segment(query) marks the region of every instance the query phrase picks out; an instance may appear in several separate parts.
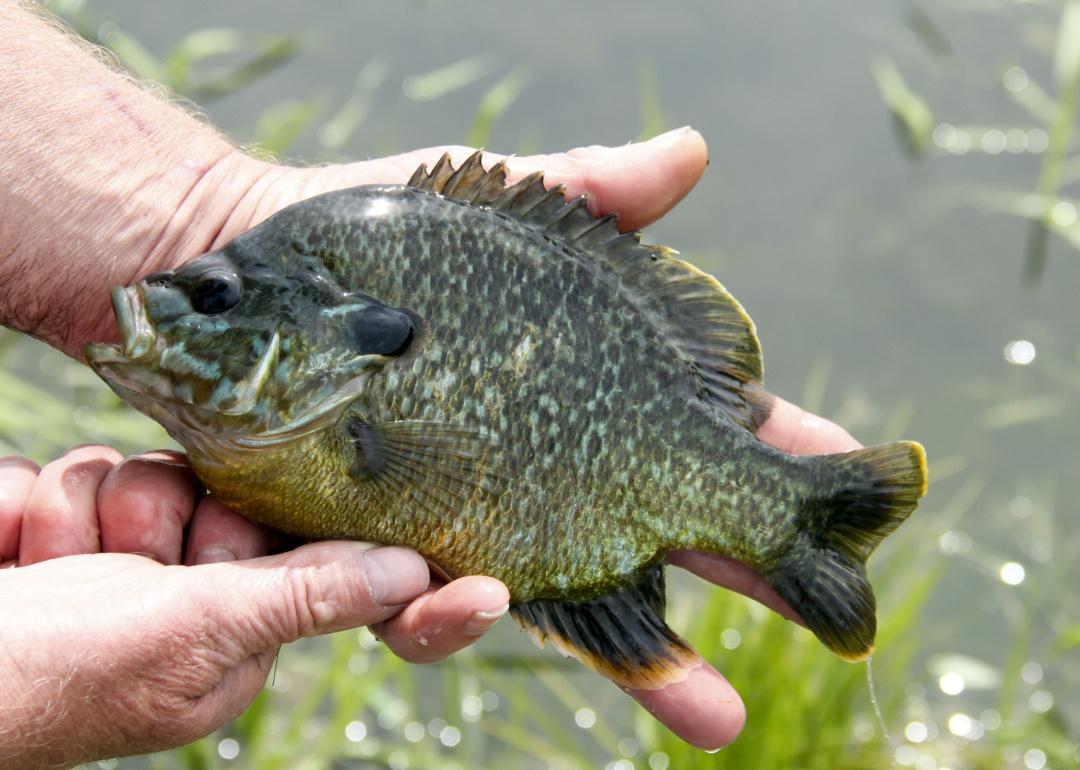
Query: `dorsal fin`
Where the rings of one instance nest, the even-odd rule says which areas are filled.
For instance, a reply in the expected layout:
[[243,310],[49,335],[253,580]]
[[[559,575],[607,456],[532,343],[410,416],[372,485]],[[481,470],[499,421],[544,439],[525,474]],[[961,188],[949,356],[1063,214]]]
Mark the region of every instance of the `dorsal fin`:
[[756,430],[767,416],[770,400],[762,389],[763,361],[753,322],[739,304],[716,279],[674,256],[678,253],[666,247],[641,243],[641,232],[619,233],[615,215],[597,218],[588,212],[586,196],[566,201],[562,184],[546,190],[542,172],[532,173],[511,186],[505,186],[506,168],[502,160],[485,172],[482,165],[482,151],[475,152],[455,170],[446,153],[430,172],[423,165],[411,176],[409,186],[470,205],[498,210],[551,238],[557,239],[607,268],[618,277],[625,296],[648,317],[681,354],[695,382],[697,395],[749,430]]

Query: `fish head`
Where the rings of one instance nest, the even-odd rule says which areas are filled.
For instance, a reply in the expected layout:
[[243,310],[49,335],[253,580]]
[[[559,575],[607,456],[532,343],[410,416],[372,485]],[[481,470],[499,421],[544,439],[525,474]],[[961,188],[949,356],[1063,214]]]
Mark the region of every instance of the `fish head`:
[[111,300],[121,338],[120,345],[94,344],[85,348],[88,362],[121,398],[163,425],[185,448],[211,441],[251,447],[288,440],[336,422],[347,406],[362,394],[371,376],[407,354],[423,322],[414,311],[391,307],[370,296],[344,289],[323,262],[259,237],[240,239],[223,249],[205,254],[174,271],[152,274],[132,286],[112,289]]

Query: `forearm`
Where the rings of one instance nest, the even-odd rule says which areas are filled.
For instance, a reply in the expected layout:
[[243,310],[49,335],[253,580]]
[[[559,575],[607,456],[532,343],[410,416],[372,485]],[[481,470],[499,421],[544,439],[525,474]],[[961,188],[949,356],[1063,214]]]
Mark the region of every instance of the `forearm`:
[[36,7],[13,0],[0,0],[0,162],[0,323],[32,334],[76,356],[90,339],[109,339],[115,334],[106,294],[109,286],[130,283],[134,277],[205,251],[227,225],[229,216],[269,167],[245,156],[215,130],[108,67],[95,51],[71,36]]

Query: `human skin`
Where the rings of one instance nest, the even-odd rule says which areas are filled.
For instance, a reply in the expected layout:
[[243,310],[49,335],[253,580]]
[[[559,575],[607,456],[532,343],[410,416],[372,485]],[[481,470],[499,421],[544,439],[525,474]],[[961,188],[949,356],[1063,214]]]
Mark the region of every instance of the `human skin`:
[[[371,623],[394,652],[415,663],[436,661],[472,642],[505,613],[508,594],[500,582],[476,575],[442,586],[430,581],[426,564],[412,551],[353,543],[319,543],[267,557],[275,536],[202,496],[181,455],[157,452],[125,460],[105,446],[74,449],[42,469],[18,457],[0,461],[0,564],[17,567],[0,574],[0,769],[64,766],[100,757],[144,752],[180,745],[207,733],[239,714],[260,690],[278,646],[300,637]],[[85,47],[22,4],[0,0],[0,148],[0,323],[38,337],[76,357],[85,343],[117,338],[106,289],[176,265],[223,244],[293,201],[356,184],[403,182],[420,163],[432,164],[447,149],[459,163],[472,149],[437,147],[373,161],[320,168],[293,168],[252,159],[199,120],[115,72]],[[623,229],[641,228],[663,215],[691,189],[705,169],[706,147],[699,133],[684,128],[643,144],[508,159],[510,181],[539,169],[571,195],[588,194],[593,213],[618,212]],[[701,660],[684,681],[658,690],[628,692],[675,733],[705,749],[725,745],[735,738],[747,717],[738,695],[716,670]],[[779,399],[758,436],[794,454],[845,451],[859,446],[844,430]],[[680,551],[669,560],[714,583],[744,593],[796,621],[794,614],[752,571],[724,557]]]

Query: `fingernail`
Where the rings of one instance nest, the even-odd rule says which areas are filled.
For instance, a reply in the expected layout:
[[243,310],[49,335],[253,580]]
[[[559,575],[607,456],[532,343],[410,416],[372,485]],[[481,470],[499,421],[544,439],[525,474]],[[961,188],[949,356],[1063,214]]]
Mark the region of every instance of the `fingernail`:
[[[414,551],[396,547],[380,547],[366,551],[363,556],[362,567],[366,576],[371,597],[376,604],[386,606],[402,604],[414,598],[426,589],[428,570],[426,565]],[[419,570],[422,566],[423,578],[421,578]]]
[[658,135],[649,140],[649,143],[662,144],[673,144],[692,130],[689,125],[674,129]]
[[196,554],[195,561],[196,565],[237,561],[237,556],[233,551],[225,546],[215,545],[202,549]]
[[463,631],[466,635],[473,636],[478,636],[484,633],[497,621],[507,613],[509,605],[507,604],[496,610],[486,611],[477,611],[473,613],[463,626]]

